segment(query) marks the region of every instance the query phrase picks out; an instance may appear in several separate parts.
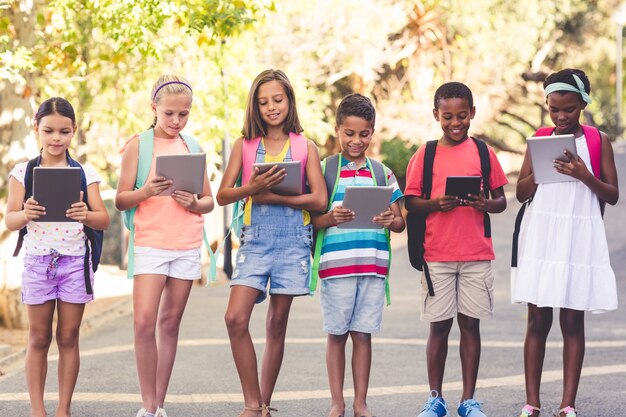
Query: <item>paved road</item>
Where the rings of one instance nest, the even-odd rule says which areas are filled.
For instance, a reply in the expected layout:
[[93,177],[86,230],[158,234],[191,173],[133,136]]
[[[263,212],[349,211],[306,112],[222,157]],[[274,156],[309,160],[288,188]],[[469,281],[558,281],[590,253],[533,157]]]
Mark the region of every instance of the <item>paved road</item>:
[[[228,296],[227,285],[206,288],[195,287],[182,325],[180,346],[169,392],[167,410],[172,417],[220,417],[237,416],[243,406],[239,384],[229,348],[223,317]],[[374,354],[369,403],[373,411],[380,417],[416,416],[428,393],[425,363],[425,344],[428,326],[418,320],[418,275],[409,267],[403,235],[395,238],[392,291],[393,303],[385,312],[382,333],[374,339]],[[613,266],[617,275],[621,306],[616,312],[602,315],[587,315],[587,352],[579,393],[578,406],[582,417],[624,417],[626,413],[626,256],[626,223],[624,217],[626,206],[626,144],[616,147],[623,197],[617,207],[608,207],[605,219]],[[495,318],[482,323],[483,353],[477,398],[483,401],[486,414],[493,417],[517,416],[524,400],[522,349],[525,326],[525,308],[509,304],[509,268],[511,231],[518,204],[512,201],[506,213],[492,217],[497,260],[494,265],[496,273]],[[132,342],[132,319],[128,314],[82,338],[82,366],[74,399],[74,416],[133,417],[140,406]],[[325,335],[321,329],[321,317],[318,297],[305,297],[295,301],[290,320],[285,361],[276,389],[273,405],[281,411],[274,416],[293,417],[327,416],[329,402],[324,361]],[[561,357],[560,334],[557,326],[551,333],[543,375],[543,416],[550,416],[558,408],[561,389]],[[0,416],[28,416],[28,400],[22,368],[0,378]],[[458,331],[454,329],[452,338],[444,389],[450,405],[460,396],[460,366],[457,350]],[[262,348],[265,305],[260,305],[253,314],[252,324],[253,337],[258,338],[257,347]],[[57,394],[56,361],[52,359],[47,386],[48,410],[52,413]],[[346,386],[351,387],[349,371]]]

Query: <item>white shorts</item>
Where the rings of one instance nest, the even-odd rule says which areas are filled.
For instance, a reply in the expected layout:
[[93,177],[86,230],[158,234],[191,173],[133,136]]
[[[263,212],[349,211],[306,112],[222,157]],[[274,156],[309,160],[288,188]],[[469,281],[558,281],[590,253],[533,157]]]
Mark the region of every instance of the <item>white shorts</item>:
[[147,247],[134,247],[134,275],[149,274],[153,274],[164,275],[168,277],[189,280],[201,279],[201,248],[188,249],[184,250],[170,250]]

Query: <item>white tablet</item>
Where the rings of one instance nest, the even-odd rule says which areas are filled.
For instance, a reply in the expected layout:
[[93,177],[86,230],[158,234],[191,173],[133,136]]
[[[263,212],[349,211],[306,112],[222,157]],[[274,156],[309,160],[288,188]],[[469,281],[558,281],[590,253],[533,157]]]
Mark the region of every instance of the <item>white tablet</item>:
[[77,167],[35,167],[33,170],[33,197],[39,204],[45,208],[46,214],[35,220],[37,222],[75,222],[66,216],[66,212],[71,206],[71,205],[80,201],[81,181],[81,168]]
[[390,207],[393,190],[393,186],[348,186],[345,190],[342,207],[347,208],[355,212],[355,219],[351,221],[338,224],[337,227],[349,229],[360,228],[382,228],[382,226],[373,223],[372,219]]
[[277,194],[286,195],[299,195],[303,193],[302,187],[301,166],[301,161],[287,161],[285,162],[277,162],[255,163],[254,162],[253,167],[258,168],[260,174],[264,173],[271,169],[273,166],[277,166],[281,169],[285,169],[286,175],[282,182],[272,188],[271,191]]
[[577,157],[576,145],[574,135],[569,134],[567,135],[560,135],[531,137],[527,138],[528,150],[530,155],[535,184],[577,181],[573,177],[557,172],[554,166],[554,159],[565,160],[564,150],[566,149],[575,157]]
[[180,190],[189,192],[195,194],[201,194],[203,191],[206,166],[206,157],[204,153],[190,153],[186,154],[158,155],[156,159],[155,175],[173,180],[172,186],[160,193],[159,196],[164,196],[171,195],[173,191]]

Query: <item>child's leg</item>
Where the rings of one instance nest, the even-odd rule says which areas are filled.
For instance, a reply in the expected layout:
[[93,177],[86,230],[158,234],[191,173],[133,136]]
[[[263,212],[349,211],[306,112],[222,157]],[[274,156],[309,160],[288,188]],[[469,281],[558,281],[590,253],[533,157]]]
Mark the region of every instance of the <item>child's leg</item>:
[[[260,407],[262,403],[258,377],[257,364],[255,351],[249,331],[249,321],[256,300],[259,295],[259,290],[241,285],[234,285],[231,289],[228,306],[224,317],[228,331],[232,353],[240,380],[244,397],[245,406],[251,408]],[[260,412],[245,412],[241,415],[260,415]]]
[[156,390],[156,380],[158,360],[158,353],[156,341],[156,327],[159,305],[162,293],[166,283],[166,276],[158,274],[143,274],[134,276],[133,291],[134,325],[134,338],[136,362],[143,407],[150,412],[155,412],[157,407]]
[[563,355],[564,371],[564,377],[563,396],[560,408],[570,406],[575,408],[575,402],[584,358],[585,346],[584,311],[574,310],[564,308],[560,310],[560,325],[563,337],[564,345]]
[[450,319],[442,321],[430,323],[430,330],[426,348],[427,364],[427,368],[429,384],[431,390],[436,390],[442,397],[442,387],[446,361],[448,350],[448,337],[453,323],[453,319]]
[[481,351],[480,320],[460,313],[457,316],[460,333],[460,342],[459,349],[462,368],[463,390],[461,401],[474,398],[474,394],[475,390],[478,373]]
[[342,416],[345,411],[345,402],[343,394],[345,370],[345,347],[348,336],[348,333],[341,335],[328,334],[327,340],[326,361],[329,384],[331,395],[331,409],[328,417],[335,417]]
[[552,324],[553,314],[552,308],[540,308],[532,304],[528,304],[528,318],[527,329],[524,346],[524,360],[526,391],[526,403],[536,407],[541,407],[540,398],[540,392],[541,376],[544,362],[546,341]]
[[166,282],[162,297],[163,297],[158,318],[158,361],[156,377],[156,396],[157,406],[163,407],[169,382],[173,367],[177,349],[179,330],[181,321],[189,296],[192,287],[193,281],[173,278],[168,278]]
[[25,370],[31,407],[31,417],[45,417],[46,413],[44,403],[44,390],[47,371],[47,356],[52,338],[52,323],[56,300],[50,300],[43,304],[35,305],[26,305],[29,323],[28,344],[25,361]]
[[371,344],[371,334],[353,331],[350,332],[353,344],[352,367],[355,395],[353,408],[356,417],[372,417],[368,409],[366,400],[369,382],[372,355]]
[[59,388],[59,402],[56,414],[57,417],[70,417],[70,412],[71,399],[75,387],[79,371],[80,364],[79,345],[79,332],[85,306],[85,304],[77,304],[58,301],[57,307],[58,317],[56,332],[56,340],[59,352],[58,372]]
[[290,309],[293,300],[293,296],[276,294],[271,296],[266,321],[266,344],[262,360],[261,375],[261,381],[260,383],[263,403],[269,405],[283,360],[285,339]]

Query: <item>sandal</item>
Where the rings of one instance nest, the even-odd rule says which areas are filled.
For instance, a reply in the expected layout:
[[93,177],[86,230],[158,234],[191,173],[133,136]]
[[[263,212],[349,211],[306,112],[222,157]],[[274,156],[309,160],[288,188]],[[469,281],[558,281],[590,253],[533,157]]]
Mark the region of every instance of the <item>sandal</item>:
[[[529,404],[526,404],[522,409],[520,416],[521,417],[538,417],[541,408],[533,406]],[[535,414],[535,411],[537,411],[537,414]]]
[[275,408],[263,404],[261,408],[262,416],[260,417],[271,417],[271,416],[270,412],[275,411],[273,412],[277,412],[279,411]]
[[559,416],[566,417],[577,417],[577,412],[573,407],[569,406],[567,406],[560,410],[559,411]]

